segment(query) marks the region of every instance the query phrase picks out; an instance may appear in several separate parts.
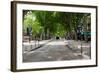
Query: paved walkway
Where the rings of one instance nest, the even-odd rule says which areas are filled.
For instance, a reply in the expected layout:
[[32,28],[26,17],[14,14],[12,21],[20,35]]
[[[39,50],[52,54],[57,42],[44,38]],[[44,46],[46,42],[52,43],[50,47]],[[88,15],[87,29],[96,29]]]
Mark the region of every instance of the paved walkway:
[[[80,54],[80,49],[75,51],[74,51],[68,47],[69,42],[70,43],[74,43],[74,42],[70,40],[71,41],[63,40],[53,40],[49,42],[48,43],[41,47],[36,50],[28,52],[29,53],[24,53],[23,56],[23,62],[33,62],[48,61],[55,61],[70,60],[77,60],[90,59],[86,57],[83,57],[87,55],[84,55],[84,56]],[[86,50],[85,50],[86,52],[88,51]],[[74,47],[73,49],[75,49]]]
[[68,40],[67,44],[68,43],[67,45],[72,51],[77,52],[80,54],[81,54],[86,58],[91,58],[91,42],[80,41],[72,40]]
[[24,42],[23,43],[23,53],[26,53],[36,49],[41,47],[51,41],[51,39],[49,40],[36,41]]

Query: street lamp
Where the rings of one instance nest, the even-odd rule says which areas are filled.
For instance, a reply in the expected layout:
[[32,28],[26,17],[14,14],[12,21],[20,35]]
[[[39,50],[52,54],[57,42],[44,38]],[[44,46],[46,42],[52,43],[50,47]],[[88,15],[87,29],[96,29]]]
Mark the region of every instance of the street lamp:
[[84,34],[82,30],[82,23],[81,25],[81,30],[80,28],[81,34],[81,56],[83,52],[82,43],[82,37]]
[[[82,40],[82,35],[84,34],[82,30],[82,28],[83,24],[82,24],[78,26],[78,30],[80,34],[79,33],[79,38],[81,42]],[[83,52],[82,45],[82,41],[81,43],[81,56]]]
[[[29,43],[30,43],[32,34],[32,27],[30,27],[32,26],[28,27],[28,32],[29,34],[28,33],[29,37]],[[29,45],[31,46],[31,50],[32,48],[32,44]]]

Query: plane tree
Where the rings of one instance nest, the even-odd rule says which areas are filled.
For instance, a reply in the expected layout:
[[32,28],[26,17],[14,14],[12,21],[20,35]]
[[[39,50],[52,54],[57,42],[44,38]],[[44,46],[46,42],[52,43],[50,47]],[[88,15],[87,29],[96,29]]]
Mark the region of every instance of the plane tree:
[[[48,11],[34,11],[30,10],[29,12],[29,10],[24,13],[25,14],[24,17],[24,25],[25,29],[27,27],[32,27],[32,36],[39,37],[41,39],[51,39],[49,38],[57,36],[61,37],[65,37],[71,35],[69,36],[74,36],[71,38],[76,39],[77,39],[77,29],[79,25],[83,24],[86,22],[86,19],[84,19],[88,17],[84,16],[87,14],[85,13],[80,13],[64,12]],[[85,21],[84,23],[82,21],[82,20]],[[83,25],[82,26],[83,28]]]

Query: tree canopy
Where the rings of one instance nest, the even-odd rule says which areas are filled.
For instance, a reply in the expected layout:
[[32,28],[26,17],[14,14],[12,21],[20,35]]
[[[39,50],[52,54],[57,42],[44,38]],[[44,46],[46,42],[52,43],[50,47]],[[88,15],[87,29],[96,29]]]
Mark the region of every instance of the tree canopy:
[[[88,25],[85,23],[87,20],[86,21],[85,16],[86,18],[91,15],[88,13],[80,13],[64,12],[48,11],[44,11],[28,10],[24,10],[23,13],[25,13],[23,18],[24,32],[26,32],[26,29],[30,27],[32,27],[32,36],[42,36],[47,37],[47,38],[51,36],[51,37],[56,36],[62,37],[66,37],[67,34],[70,33],[74,32],[76,35],[77,31],[77,27],[82,24],[84,23],[84,25]],[[84,20],[85,22],[83,22]]]

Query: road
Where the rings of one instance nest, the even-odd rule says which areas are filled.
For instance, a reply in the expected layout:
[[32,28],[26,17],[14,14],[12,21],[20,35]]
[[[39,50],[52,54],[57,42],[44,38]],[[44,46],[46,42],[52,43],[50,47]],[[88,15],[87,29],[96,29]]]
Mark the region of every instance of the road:
[[49,61],[55,61],[70,60],[75,60],[79,59],[80,60],[85,59],[80,53],[79,51],[79,53],[77,52],[72,51],[70,48],[68,48],[67,44],[69,43],[65,40],[63,39],[61,40],[54,40],[46,44],[42,47],[36,50],[26,53],[23,54],[23,62],[34,62]]

